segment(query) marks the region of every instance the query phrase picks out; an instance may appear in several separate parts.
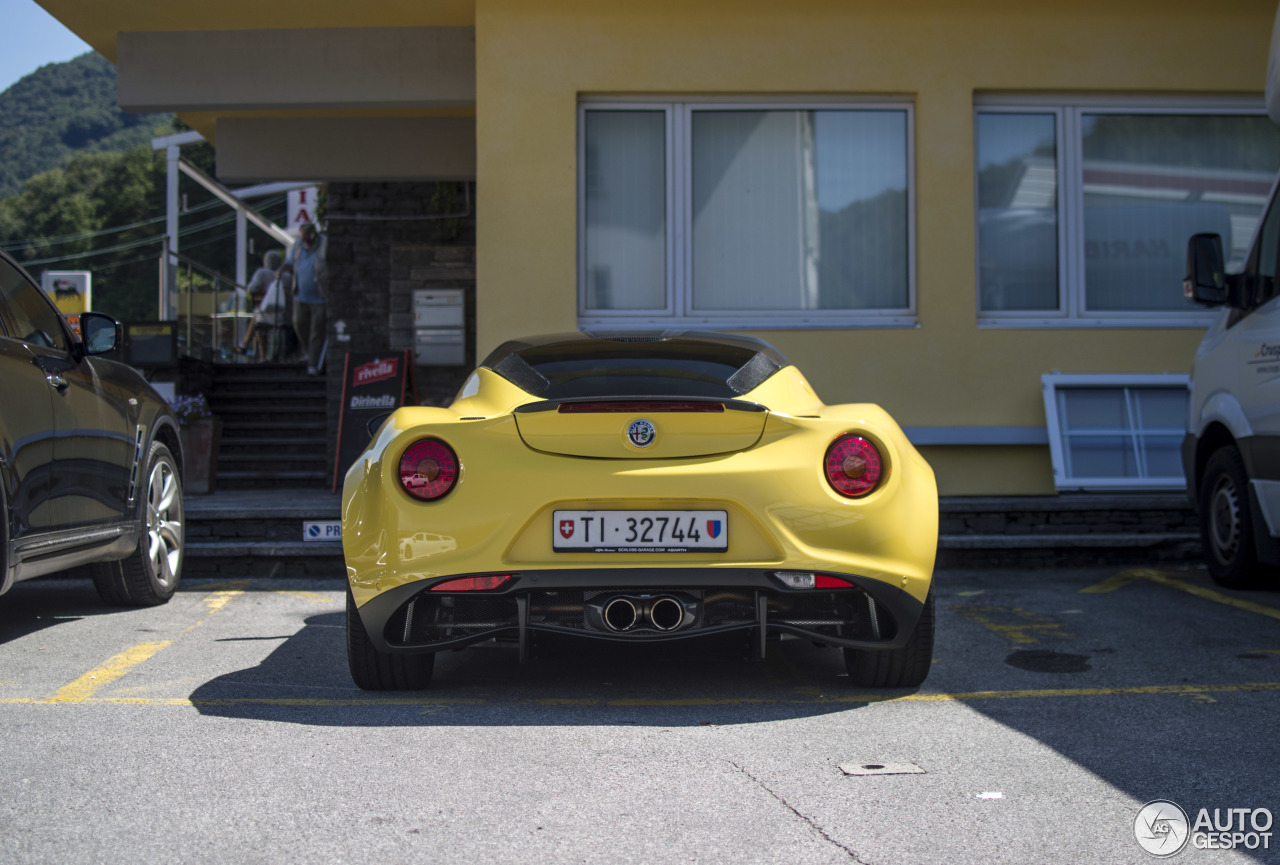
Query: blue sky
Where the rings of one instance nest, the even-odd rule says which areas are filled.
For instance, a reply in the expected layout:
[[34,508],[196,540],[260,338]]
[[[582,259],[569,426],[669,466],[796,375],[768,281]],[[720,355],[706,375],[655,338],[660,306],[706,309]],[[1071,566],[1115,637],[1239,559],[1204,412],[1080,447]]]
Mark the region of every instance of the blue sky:
[[32,0],[0,0],[0,17],[5,35],[3,51],[0,51],[0,91],[4,90],[21,78],[45,64],[69,60],[92,49]]

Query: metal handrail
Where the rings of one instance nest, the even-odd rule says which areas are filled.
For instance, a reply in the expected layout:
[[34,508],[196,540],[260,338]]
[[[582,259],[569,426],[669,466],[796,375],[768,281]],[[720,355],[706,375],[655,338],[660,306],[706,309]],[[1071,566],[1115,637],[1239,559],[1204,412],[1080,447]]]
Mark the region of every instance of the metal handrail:
[[[181,354],[199,357],[205,356],[205,347],[209,349],[209,360],[232,360],[235,356],[233,349],[239,338],[239,321],[252,315],[252,308],[241,309],[239,303],[232,304],[229,310],[222,310],[221,295],[237,298],[237,290],[247,293],[247,287],[222,273],[178,253],[170,252],[166,249],[161,260],[161,271],[165,269],[166,262],[173,269],[176,292]],[[221,321],[228,316],[236,323],[231,330],[231,346],[223,343]],[[197,311],[196,297],[211,294],[208,311]],[[202,285],[197,283],[197,277],[201,278]]]

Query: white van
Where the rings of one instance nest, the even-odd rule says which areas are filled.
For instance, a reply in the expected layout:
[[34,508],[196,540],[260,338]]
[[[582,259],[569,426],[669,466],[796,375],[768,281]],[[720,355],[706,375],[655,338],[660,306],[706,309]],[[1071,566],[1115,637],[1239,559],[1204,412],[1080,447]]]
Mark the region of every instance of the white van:
[[1190,497],[1197,508],[1208,569],[1216,582],[1235,589],[1257,584],[1264,573],[1259,565],[1280,565],[1280,296],[1277,292],[1277,252],[1280,248],[1280,209],[1274,194],[1242,274],[1224,275],[1219,235],[1194,235],[1188,248],[1188,276],[1184,288],[1189,297],[1203,304],[1224,307],[1197,350],[1190,382],[1188,430],[1181,453]]
[[[1223,586],[1238,588],[1260,584],[1267,575],[1267,566],[1280,566],[1280,281],[1276,270],[1280,251],[1280,202],[1273,184],[1270,200],[1255,235],[1242,274],[1225,274],[1221,236],[1214,234],[1197,234],[1189,241],[1184,292],[1189,300],[1223,309],[1197,350],[1191,377],[1187,431],[1181,453],[1189,494],[1198,511],[1206,562],[1213,579]],[[1280,13],[1273,30],[1266,91],[1268,112],[1272,121],[1280,125]]]

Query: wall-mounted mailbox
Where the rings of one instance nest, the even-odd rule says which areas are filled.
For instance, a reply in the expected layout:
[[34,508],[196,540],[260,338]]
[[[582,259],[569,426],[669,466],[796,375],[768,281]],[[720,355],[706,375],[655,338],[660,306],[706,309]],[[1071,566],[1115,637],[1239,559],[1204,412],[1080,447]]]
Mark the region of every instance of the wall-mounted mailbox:
[[426,289],[413,291],[413,302],[416,364],[423,366],[447,366],[462,365],[466,363],[467,348],[466,344],[464,291],[460,289]]
[[465,324],[464,310],[465,310],[463,289],[432,289],[413,291],[414,317],[414,327],[419,328],[463,328]]

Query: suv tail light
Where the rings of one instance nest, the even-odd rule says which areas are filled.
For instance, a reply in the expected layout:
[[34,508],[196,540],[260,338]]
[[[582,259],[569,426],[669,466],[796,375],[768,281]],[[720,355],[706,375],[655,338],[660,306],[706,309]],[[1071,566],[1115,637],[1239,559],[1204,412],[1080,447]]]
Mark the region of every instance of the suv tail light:
[[458,478],[458,460],[452,449],[442,441],[435,439],[422,439],[409,446],[402,456],[399,467],[401,484],[410,495],[420,500],[430,501],[439,499],[451,490]]
[[824,461],[824,467],[827,480],[835,491],[844,496],[854,498],[864,496],[876,488],[884,473],[884,466],[880,452],[869,440],[857,435],[844,435],[834,441],[828,449]]

